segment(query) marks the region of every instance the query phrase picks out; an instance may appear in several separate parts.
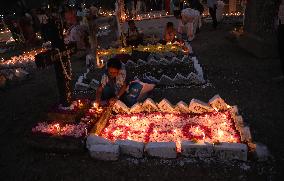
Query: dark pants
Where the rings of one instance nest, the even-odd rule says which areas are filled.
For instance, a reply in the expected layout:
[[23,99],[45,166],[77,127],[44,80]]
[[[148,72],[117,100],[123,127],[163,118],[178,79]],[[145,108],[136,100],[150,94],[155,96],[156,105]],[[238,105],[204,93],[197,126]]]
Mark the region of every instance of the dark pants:
[[112,98],[115,98],[116,96],[114,87],[112,87],[107,84],[108,85],[105,85],[102,92],[102,96],[101,97],[102,101],[107,101]]
[[280,24],[278,27],[278,48],[280,61],[281,63],[282,73],[284,76],[284,24]]
[[[124,94],[120,97],[120,100],[126,104],[126,105],[130,107],[137,103],[138,99],[138,98],[143,87],[142,85],[136,82],[132,82],[134,83],[130,83],[128,92]],[[104,102],[108,102],[111,98],[116,98],[115,89],[107,84],[103,89],[101,100]]]
[[212,17],[213,23],[213,28],[216,28],[217,26],[216,10],[216,7],[212,8],[209,8],[209,12],[211,17]]

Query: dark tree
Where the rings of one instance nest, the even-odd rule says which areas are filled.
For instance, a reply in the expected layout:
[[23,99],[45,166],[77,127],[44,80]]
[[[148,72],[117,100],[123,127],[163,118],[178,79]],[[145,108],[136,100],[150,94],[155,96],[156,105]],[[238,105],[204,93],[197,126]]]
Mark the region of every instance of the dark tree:
[[280,0],[248,0],[245,18],[245,27],[244,27],[246,32],[257,35],[261,37],[268,38],[271,36],[275,35],[275,30],[276,32],[275,25],[275,20],[277,16],[278,10],[280,4]]

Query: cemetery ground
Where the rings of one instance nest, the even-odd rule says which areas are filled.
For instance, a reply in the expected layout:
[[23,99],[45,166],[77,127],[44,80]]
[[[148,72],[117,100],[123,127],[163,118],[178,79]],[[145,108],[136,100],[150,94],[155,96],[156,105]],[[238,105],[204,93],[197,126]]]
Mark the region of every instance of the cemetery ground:
[[[229,30],[233,29],[232,25],[222,25],[214,32],[209,24],[205,24],[197,36],[192,45],[209,83],[203,87],[185,87],[162,89],[156,88],[149,96],[156,101],[166,98],[174,104],[181,100],[189,103],[193,97],[206,102],[217,93],[230,105],[238,105],[240,114],[244,117],[244,121],[250,126],[254,142],[260,142],[268,146],[272,156],[267,162],[259,162],[251,160],[247,162],[238,162],[232,161],[228,162],[209,160],[198,160],[179,158],[172,160],[165,160],[152,158],[134,159],[130,157],[121,157],[118,161],[110,162],[93,160],[86,151],[85,154],[73,153],[56,153],[34,150],[27,144],[26,135],[37,122],[46,119],[46,112],[58,99],[55,75],[53,67],[43,70],[37,70],[30,80],[17,85],[10,86],[4,90],[0,90],[0,150],[0,180],[124,180],[235,180],[281,180],[281,171],[284,164],[284,131],[284,118],[283,114],[284,110],[284,82],[272,79],[281,75],[279,58],[258,59],[237,46],[235,42],[228,38]],[[74,80],[85,71],[84,64],[84,59],[73,58],[72,65]]]

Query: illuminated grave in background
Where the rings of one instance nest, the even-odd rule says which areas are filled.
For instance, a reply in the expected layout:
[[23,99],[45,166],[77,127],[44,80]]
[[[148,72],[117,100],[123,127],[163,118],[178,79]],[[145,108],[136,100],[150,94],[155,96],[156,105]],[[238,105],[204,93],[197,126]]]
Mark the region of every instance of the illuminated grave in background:
[[[176,158],[176,153],[180,153],[186,156],[200,155],[213,156],[223,159],[232,159],[247,160],[247,155],[248,149],[246,144],[251,142],[251,138],[249,129],[243,126],[243,119],[239,116],[236,106],[232,107],[226,104],[217,94],[207,104],[200,101],[193,99],[188,107],[183,101],[174,106],[164,99],[158,104],[149,99],[142,103],[138,103],[130,108],[126,106],[121,102],[117,102],[113,109],[117,114],[104,121],[106,125],[103,129],[92,131],[97,135],[91,134],[91,136],[98,137],[110,141],[112,145],[119,145],[123,144],[131,147],[128,149],[133,149],[130,142],[137,143],[141,143],[145,144],[145,149],[141,149],[149,155],[165,158]],[[90,147],[91,156],[96,154],[92,152],[92,144]],[[94,149],[97,145],[94,141],[93,147]],[[136,155],[133,152],[131,156]]]

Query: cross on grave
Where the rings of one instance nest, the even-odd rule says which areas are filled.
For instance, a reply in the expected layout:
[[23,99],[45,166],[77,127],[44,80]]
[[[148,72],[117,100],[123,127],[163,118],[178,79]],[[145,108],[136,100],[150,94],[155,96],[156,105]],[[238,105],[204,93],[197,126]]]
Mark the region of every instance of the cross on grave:
[[60,51],[57,47],[56,49],[50,50],[44,53],[40,54],[37,55],[35,59],[36,64],[38,68],[44,68],[50,65],[53,65],[55,70],[56,77],[58,90],[59,94],[59,101],[62,106],[66,107],[70,106],[72,97],[71,85],[72,75],[71,64],[70,59],[70,55],[75,52],[75,48],[68,48],[62,51]]

